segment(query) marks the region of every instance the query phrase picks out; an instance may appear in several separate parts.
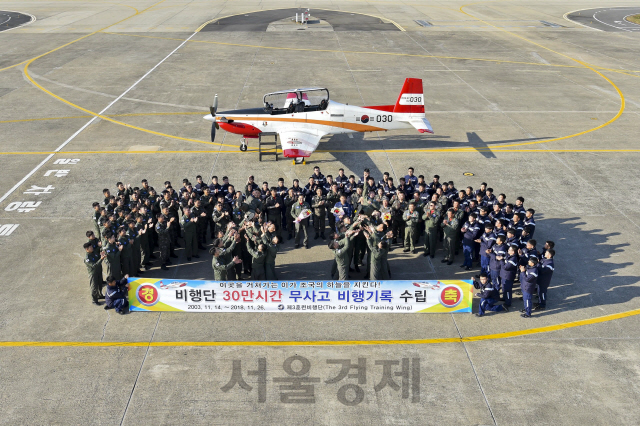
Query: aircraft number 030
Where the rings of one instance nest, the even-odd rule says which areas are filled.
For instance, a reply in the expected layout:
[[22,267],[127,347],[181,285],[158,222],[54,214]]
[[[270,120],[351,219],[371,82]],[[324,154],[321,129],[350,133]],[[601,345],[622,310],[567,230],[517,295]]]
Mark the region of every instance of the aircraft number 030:
[[392,115],[379,115],[377,116],[376,117],[376,122],[392,122]]

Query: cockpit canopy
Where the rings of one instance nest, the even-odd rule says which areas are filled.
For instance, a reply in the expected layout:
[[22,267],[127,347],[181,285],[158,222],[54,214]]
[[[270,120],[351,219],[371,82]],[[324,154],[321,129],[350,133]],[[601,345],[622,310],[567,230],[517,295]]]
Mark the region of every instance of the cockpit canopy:
[[295,89],[282,91],[266,94],[263,99],[265,111],[272,114],[277,114],[312,111],[320,111],[327,108],[329,99],[329,93],[327,89],[323,88],[307,88],[305,89]]

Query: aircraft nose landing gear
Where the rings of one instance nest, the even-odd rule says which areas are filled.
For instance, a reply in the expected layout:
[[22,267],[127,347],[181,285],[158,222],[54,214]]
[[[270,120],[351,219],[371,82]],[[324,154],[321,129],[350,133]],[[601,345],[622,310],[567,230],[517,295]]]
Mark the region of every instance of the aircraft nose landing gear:
[[293,159],[293,164],[296,165],[302,165],[306,164],[304,157],[295,157],[294,161]]
[[240,151],[244,152],[247,151],[247,143],[245,138],[242,138],[241,140]]

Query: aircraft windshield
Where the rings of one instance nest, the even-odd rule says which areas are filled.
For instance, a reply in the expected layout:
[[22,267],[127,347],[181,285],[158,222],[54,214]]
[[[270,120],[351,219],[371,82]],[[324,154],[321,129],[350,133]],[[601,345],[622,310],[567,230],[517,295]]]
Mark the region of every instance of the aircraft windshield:
[[279,92],[268,94],[264,96],[264,104],[265,110],[273,114],[313,111],[318,111],[326,109],[329,99],[329,93],[327,89],[309,89],[305,90],[296,90]]

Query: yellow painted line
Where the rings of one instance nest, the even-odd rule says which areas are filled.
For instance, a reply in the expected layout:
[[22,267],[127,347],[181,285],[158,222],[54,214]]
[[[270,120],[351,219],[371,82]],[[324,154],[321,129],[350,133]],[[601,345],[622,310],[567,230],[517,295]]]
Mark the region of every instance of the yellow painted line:
[[[315,153],[383,153],[390,154],[413,153],[449,153],[472,152],[515,153],[539,153],[543,154],[548,153],[640,153],[640,149],[502,149],[498,146],[495,148],[475,148],[469,147],[465,148],[427,149],[385,149],[363,150],[316,150]],[[109,151],[63,151],[59,152],[47,151],[36,151],[30,152],[26,151],[4,152],[0,152],[0,155],[38,155],[61,154],[70,154],[79,155],[88,154],[92,155],[107,154],[208,154],[230,153],[243,154],[237,150],[176,150],[146,151],[142,150],[130,151],[115,150]],[[258,150],[254,148],[249,148],[246,152],[257,152]]]
[[[109,28],[127,20],[142,13],[146,11],[152,7],[165,1],[166,0],[161,0],[161,1],[140,12],[135,8],[131,6],[125,5],[120,6],[125,6],[135,10],[134,14],[115,23],[86,35],[71,41],[56,48],[33,58],[21,62],[10,66],[5,67],[0,69],[0,72],[10,69],[42,57],[75,43]],[[114,5],[119,5],[121,4],[114,3]]]
[[[453,60],[465,60],[483,62],[488,62],[523,65],[529,65],[543,67],[554,67],[580,69],[585,69],[585,66],[554,64],[548,64],[536,62],[514,61],[507,60],[466,57],[446,56],[402,53],[392,52],[358,51],[327,49],[298,48],[292,47],[269,46],[233,43],[211,41],[205,40],[192,40],[187,43],[199,43],[221,45],[226,46],[278,50],[303,51],[325,53],[337,53],[371,55],[379,55],[407,57],[429,58]],[[103,31],[106,34],[117,35],[129,37],[147,38],[178,41],[184,41],[184,39],[176,38],[124,33]],[[640,72],[632,70],[608,68],[596,66],[592,66],[595,68],[608,71],[625,72]]]
[[[502,148],[546,143],[570,138],[586,134],[605,127],[617,120],[622,114],[624,110],[625,104],[624,96],[618,87],[608,78],[588,64],[558,52],[527,39],[523,37],[481,20],[463,11],[464,5],[459,9],[464,14],[493,27],[547,50],[569,59],[596,73],[612,85],[619,95],[621,100],[621,106],[617,115],[605,123],[591,129],[571,135],[532,142],[527,142],[507,145],[503,145]],[[119,125],[151,134],[190,142],[202,143],[211,145],[235,148],[235,145],[221,144],[176,136],[154,131],[140,127],[131,125],[97,113],[84,108],[56,95],[39,84],[29,75],[28,69],[30,64],[37,59],[56,50],[55,50],[39,56],[28,61],[24,68],[24,74],[30,82],[43,91],[51,96],[72,107],[80,110],[91,115]],[[445,152],[467,151],[475,147],[452,149]],[[396,54],[394,55],[411,56],[413,55]],[[258,48],[265,48],[262,46],[254,46]],[[478,147],[479,150],[485,147]],[[424,55],[414,55],[417,56],[426,56]],[[363,152],[369,152],[364,149]]]
[[[114,114],[105,114],[105,116],[112,117],[127,117],[150,116],[160,116],[183,115],[206,115],[207,113],[203,111],[198,112],[176,112],[154,113],[136,113]],[[53,117],[39,118],[24,119],[12,120],[8,120],[0,121],[0,124],[9,123],[31,122],[38,121],[45,121],[56,120],[73,119],[92,118],[92,115],[84,115],[80,116]]]
[[161,136],[184,141],[193,142],[217,146],[236,147],[235,145],[222,144],[218,143],[176,136],[154,131],[129,124],[89,110],[71,102],[53,93],[42,86],[33,79],[29,73],[28,69],[32,62],[39,58],[38,57],[28,61],[23,70],[26,78],[35,86],[52,97],[70,106],[91,115],[116,124],[129,128],[158,136]]
[[424,339],[364,340],[347,340],[281,341],[230,341],[208,342],[101,342],[43,341],[8,341],[0,342],[0,347],[205,347],[270,346],[346,346],[369,345],[418,345],[452,343],[464,343],[511,338],[563,330],[626,318],[640,314],[640,308],[620,313],[548,326],[515,331],[484,335],[465,337]]
[[[458,60],[466,60],[484,62],[490,62],[511,64],[524,65],[531,65],[543,67],[559,67],[564,68],[585,69],[581,66],[556,64],[550,64],[493,59],[447,56],[402,53],[392,52],[358,51],[327,49],[293,48],[295,47],[268,46],[233,43],[221,42],[202,40],[192,40],[187,43],[199,43],[219,45],[234,47],[239,47],[254,48],[272,50],[305,51],[305,52],[334,53],[393,56]],[[112,32],[103,32],[107,34],[131,37],[159,39],[177,41],[184,41],[184,39],[176,38]]]
[[[261,9],[255,10],[248,12],[239,13],[225,16],[219,18],[215,18],[206,22],[197,28],[196,32],[200,32],[204,27],[211,23],[219,21],[230,17],[242,15],[246,15],[256,13],[284,9],[282,8],[276,8],[274,9]],[[399,29],[400,31],[405,32],[406,30],[401,26],[391,19],[385,18],[375,15],[358,12],[353,12],[341,10],[326,9],[316,8],[314,6],[313,10],[319,10],[330,11],[362,15],[376,18],[391,23]]]
[[[617,114],[612,118],[603,124],[588,130],[570,135],[561,137],[532,142],[528,142],[506,145],[501,147],[511,147],[528,145],[539,144],[567,139],[587,134],[603,128],[618,120],[624,111],[625,107],[625,99],[622,92],[610,79],[594,68],[590,64],[567,55],[530,40],[520,35],[496,26],[473,15],[464,11],[464,8],[478,4],[485,4],[490,2],[479,2],[460,6],[460,12],[470,17],[515,37],[553,53],[575,62],[592,71],[607,81],[616,91],[620,98],[620,108]],[[497,1],[506,1],[504,0],[494,0]]]

